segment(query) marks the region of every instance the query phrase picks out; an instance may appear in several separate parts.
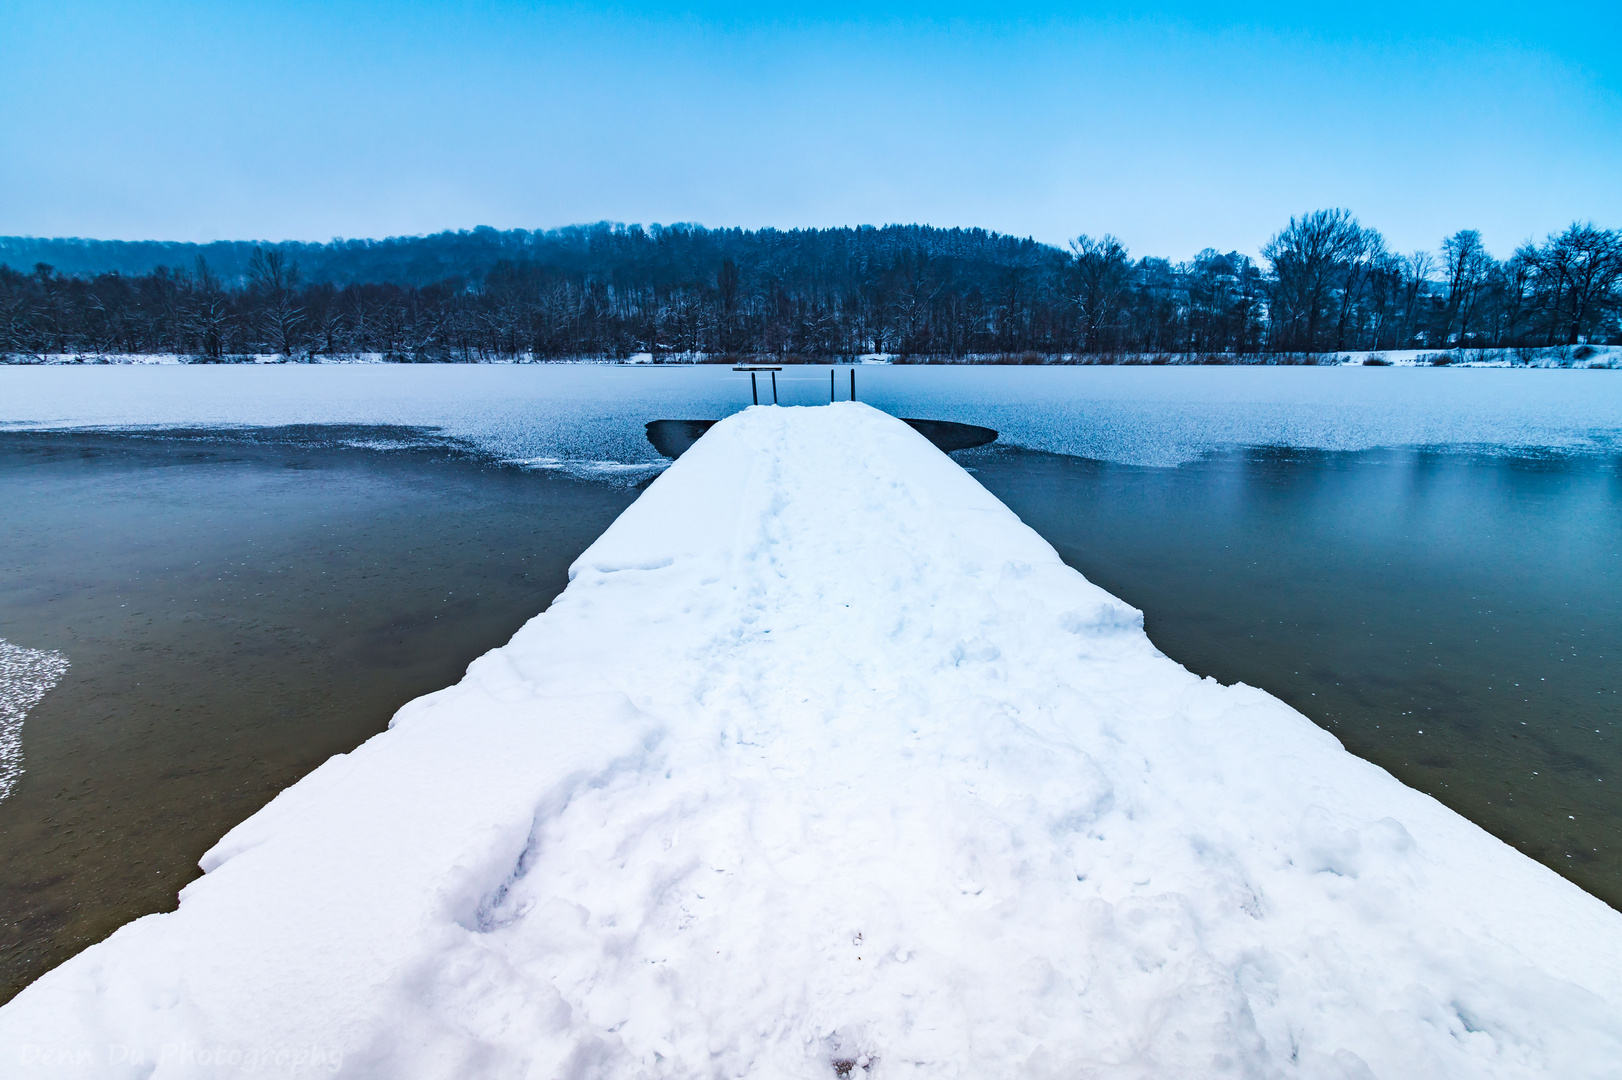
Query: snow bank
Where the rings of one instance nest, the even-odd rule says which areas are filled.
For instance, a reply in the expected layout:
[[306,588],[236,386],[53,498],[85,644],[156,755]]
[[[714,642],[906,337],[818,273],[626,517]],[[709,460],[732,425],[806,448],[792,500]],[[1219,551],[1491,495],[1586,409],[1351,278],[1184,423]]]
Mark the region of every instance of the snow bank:
[[1622,366],[1622,346],[1595,345],[1560,346],[1530,348],[1448,348],[1346,351],[1322,354],[1323,359],[1350,366],[1384,363],[1389,366],[1433,366],[1507,368],[1519,367],[1589,369],[1612,369]]
[[[62,366],[109,365],[139,366],[210,365],[218,363],[239,364],[281,364],[290,362],[290,358],[281,354],[236,354],[218,359],[183,353],[131,353],[78,352],[74,353],[28,353],[0,355],[0,362]],[[328,364],[379,364],[390,361],[383,353],[353,353],[300,357],[301,361]]]
[[579,559],[564,595],[456,685],[407,705],[387,733],[325,764],[219,842],[175,913],[142,918],[44,977],[0,1011],[7,1076],[171,1078],[311,1074],[390,1078],[559,1077],[1602,1077],[1622,1062],[1622,915],[1340,747],[1334,738],[1262,691],[1199,679],[1154,650],[1135,611],[1084,580],[971,477],[905,425],[861,404],[753,409],[722,422],[671,468]]

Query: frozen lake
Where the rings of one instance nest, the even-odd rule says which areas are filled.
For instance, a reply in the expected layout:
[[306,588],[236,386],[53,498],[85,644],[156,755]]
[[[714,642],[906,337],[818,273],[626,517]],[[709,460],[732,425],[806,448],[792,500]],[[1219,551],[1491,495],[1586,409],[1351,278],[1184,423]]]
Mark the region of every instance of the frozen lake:
[[[1612,371],[1375,368],[1125,367],[969,367],[868,365],[857,369],[857,397],[894,414],[982,424],[1000,430],[1004,444],[1129,465],[1176,466],[1214,452],[1267,445],[1343,451],[1408,446],[1600,452],[1622,448],[1622,375]],[[721,366],[552,365],[391,365],[91,367],[31,366],[0,368],[0,426],[226,426],[336,424],[434,428],[508,461],[644,464],[658,458],[643,436],[642,423],[655,418],[720,418],[750,403],[749,376]],[[779,401],[784,405],[825,403],[829,395],[829,368],[810,365],[777,373]],[[846,370],[835,379],[841,399],[848,393]]]

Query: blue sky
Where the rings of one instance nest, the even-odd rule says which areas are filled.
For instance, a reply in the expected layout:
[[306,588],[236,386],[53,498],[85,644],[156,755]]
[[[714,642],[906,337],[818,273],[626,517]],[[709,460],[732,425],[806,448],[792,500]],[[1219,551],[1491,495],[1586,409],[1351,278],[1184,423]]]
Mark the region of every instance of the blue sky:
[[1254,252],[1293,212],[1346,205],[1403,251],[1435,246],[1445,233],[1472,226],[1498,255],[1578,218],[1622,224],[1622,4],[1361,4],[1355,9],[1261,3],[1223,5],[744,4],[296,3],[107,4],[0,0],[0,233],[177,239],[382,237],[480,225],[532,228],[598,220],[782,227],[897,222],[982,226],[1059,243],[1078,233],[1116,233],[1136,253],[1186,257],[1206,246]]

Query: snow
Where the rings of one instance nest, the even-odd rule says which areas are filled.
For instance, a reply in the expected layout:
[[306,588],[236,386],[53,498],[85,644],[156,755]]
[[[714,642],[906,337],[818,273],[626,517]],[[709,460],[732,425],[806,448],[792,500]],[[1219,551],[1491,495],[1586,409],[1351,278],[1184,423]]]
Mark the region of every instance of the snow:
[[68,660],[59,652],[28,649],[0,639],[0,801],[9,795],[23,771],[22,731],[26,715],[61,678],[68,668]]
[[[1396,366],[1592,368],[1612,369],[1622,366],[1622,345],[1564,345],[1541,347],[1491,348],[1440,347],[1421,349],[1352,350],[1312,354],[1315,364],[1358,365],[1371,358]],[[378,352],[320,354],[238,354],[215,361],[191,354],[83,352],[0,354],[0,364],[85,365],[278,364],[347,365],[397,363],[389,354]],[[1101,355],[1075,354],[1030,354],[1042,365],[1138,365],[1205,364],[1212,354],[1186,353],[1130,353]],[[681,364],[732,363],[721,354],[669,353],[657,357],[651,352],[637,352],[621,360],[579,357],[564,361],[540,358],[530,353],[476,361],[481,364]],[[1286,354],[1214,354],[1217,362],[1241,366],[1298,364],[1300,358]],[[840,360],[840,364],[884,365],[915,362],[904,354],[866,353]],[[1005,365],[1008,354],[974,354],[950,360],[928,359],[924,363],[962,365]]]
[[1324,354],[1321,360],[1348,365],[1361,365],[1370,360],[1396,366],[1440,366],[1505,368],[1520,367],[1583,369],[1612,369],[1622,366],[1622,346],[1595,345],[1563,346],[1512,349],[1508,348],[1448,348],[1346,351]]
[[576,1077],[1602,1077],[1622,1058],[1622,915],[1370,764],[1266,692],[1197,678],[1153,648],[1135,611],[1086,581],[963,470],[903,424],[861,404],[750,409],[721,423],[664,473],[578,561],[560,599],[451,687],[406,705],[386,733],[326,763],[218,842],[174,913],[141,918],[43,977],[0,1010],[0,1047],[12,1076],[150,1078],[317,1074],[383,1078]]
[[[1174,466],[1213,452],[1258,446],[1351,451],[1399,446],[1612,453],[1622,447],[1622,380],[1615,372],[1395,367],[1058,367],[870,365],[857,372],[858,398],[893,414],[977,424],[998,429],[1004,444],[1133,465]],[[505,460],[579,462],[578,472],[602,474],[601,462],[643,466],[661,461],[643,434],[646,421],[661,418],[721,418],[749,405],[749,376],[724,366],[568,364],[518,365],[354,365],[116,366],[0,366],[0,430],[59,428],[244,428],[284,425],[388,425],[428,429]],[[827,403],[828,367],[802,366],[778,373],[779,398],[785,406]]]
[[578,479],[615,480],[638,482],[666,467],[664,462],[639,462],[633,463],[572,459],[543,456],[534,458],[509,459],[508,463],[530,470],[561,473]]

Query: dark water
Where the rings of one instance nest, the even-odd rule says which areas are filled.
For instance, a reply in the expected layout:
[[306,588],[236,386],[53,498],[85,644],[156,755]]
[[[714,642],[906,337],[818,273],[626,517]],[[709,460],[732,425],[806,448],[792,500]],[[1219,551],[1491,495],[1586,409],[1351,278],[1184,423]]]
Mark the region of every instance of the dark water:
[[173,909],[177,889],[197,874],[196,860],[220,835],[322,761],[376,734],[405,701],[457,681],[471,659],[506,640],[565,586],[567,566],[637,494],[630,488],[488,466],[448,448],[390,453],[330,447],[303,432],[266,432],[262,443],[90,436],[0,434],[0,636],[18,645],[65,652],[72,667],[24,721],[24,775],[0,807],[0,999],[137,915]]
[[[453,443],[402,452],[342,448],[343,441],[422,442],[421,433],[321,428],[260,432],[256,440],[0,434],[0,637],[30,648],[63,650],[73,666],[25,722],[23,777],[0,811],[0,999],[133,917],[170,908],[199,857],[221,834],[323,760],[380,731],[401,703],[457,680],[471,659],[502,642],[564,587],[567,565],[637,494],[633,487],[492,466]],[[1164,651],[1197,672],[1264,686],[1334,732],[1346,745],[1622,908],[1622,814],[1616,662],[1622,635],[1622,464],[1604,456],[1496,457],[1455,453],[1270,451],[1214,455],[1178,468],[1135,467],[994,447],[957,456],[1091,579],[1145,610],[1148,633]]]
[[1353,752],[1384,767],[1611,904],[1622,909],[1622,558],[1622,458],[1589,456],[1520,457],[1410,451],[1332,452],[1265,450],[1216,455],[1175,469],[1136,468],[1016,449],[961,455],[981,480],[1090,579],[1145,611],[1146,630],[1161,650],[1197,673],[1264,687],[1331,731]]

